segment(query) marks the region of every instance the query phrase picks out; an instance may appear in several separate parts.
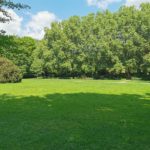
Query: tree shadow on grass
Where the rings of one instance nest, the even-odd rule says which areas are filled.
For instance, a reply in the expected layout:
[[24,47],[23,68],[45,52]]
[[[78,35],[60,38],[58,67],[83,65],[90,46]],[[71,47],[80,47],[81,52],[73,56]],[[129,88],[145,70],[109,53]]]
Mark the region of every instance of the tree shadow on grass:
[[146,96],[124,94],[120,95],[110,95],[90,93],[83,93],[61,94],[52,94],[41,97],[36,96],[22,97],[7,95],[0,95],[0,149],[7,150],[45,150],[49,149],[54,150],[103,150],[150,150],[150,145],[149,141],[150,137],[150,95],[148,92]]

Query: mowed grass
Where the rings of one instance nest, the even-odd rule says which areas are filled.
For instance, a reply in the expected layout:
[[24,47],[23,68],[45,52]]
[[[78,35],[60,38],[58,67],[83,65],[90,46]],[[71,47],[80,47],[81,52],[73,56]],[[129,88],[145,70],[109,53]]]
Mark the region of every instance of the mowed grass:
[[17,84],[0,84],[0,150],[150,150],[150,82],[140,81],[130,81],[122,80],[118,81],[108,80],[104,81],[96,80],[79,80],[35,79],[29,79]]

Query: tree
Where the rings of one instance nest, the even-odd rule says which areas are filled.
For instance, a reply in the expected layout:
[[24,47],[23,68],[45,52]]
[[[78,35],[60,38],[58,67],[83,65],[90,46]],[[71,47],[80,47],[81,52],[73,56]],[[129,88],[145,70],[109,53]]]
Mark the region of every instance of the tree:
[[59,22],[52,23],[51,28],[46,28],[44,38],[40,41],[36,41],[31,38],[26,37],[24,38],[20,38],[13,36],[1,36],[0,41],[0,53],[1,55],[10,59],[22,70],[24,77],[59,77],[63,78],[68,77],[74,77],[111,78],[118,78],[125,77],[130,80],[134,76],[149,76],[149,64],[150,42],[150,3],[146,3],[141,5],[140,9],[136,9],[135,7],[121,7],[117,12],[111,12],[107,10],[103,12],[99,12],[82,17],[76,16],[70,17],[69,19]]
[[[141,5],[141,9],[137,9],[134,7],[122,7],[118,12],[112,13],[108,11],[100,12],[96,14],[90,14],[84,17],[74,16],[60,23],[53,23],[50,29],[46,29],[46,32],[44,40],[45,42],[45,48],[47,52],[47,59],[43,59],[43,63],[46,64],[44,68],[49,68],[46,74],[54,74],[59,77],[68,76],[83,76],[94,77],[98,78],[102,76],[111,77],[116,77],[126,76],[126,78],[131,79],[132,75],[138,74],[142,72],[141,65],[145,60],[143,56],[148,54],[150,49],[149,36],[149,25],[150,17],[149,8],[150,4],[146,3]],[[141,23],[143,24],[141,27]]]
[[141,65],[143,72],[149,76],[150,74],[150,53],[144,56],[144,61],[142,65]]
[[30,71],[30,69],[32,61],[32,53],[35,48],[36,48],[36,44],[35,40],[29,37],[21,37],[23,38],[12,36],[2,36],[1,34],[0,39],[0,55],[7,58],[13,62],[16,65],[20,68],[24,77],[31,77],[32,75]]

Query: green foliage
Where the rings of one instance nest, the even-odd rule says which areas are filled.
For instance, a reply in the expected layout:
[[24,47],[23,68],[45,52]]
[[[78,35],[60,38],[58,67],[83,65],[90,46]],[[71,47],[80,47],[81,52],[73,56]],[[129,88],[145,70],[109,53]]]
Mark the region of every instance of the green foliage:
[[30,68],[33,60],[32,59],[32,53],[36,46],[35,40],[29,37],[25,37],[21,38],[13,36],[0,36],[0,55],[9,59],[13,61],[21,70],[24,77],[31,77],[32,75],[30,71]]
[[35,60],[34,60],[31,66],[31,71],[35,77],[38,77],[43,75],[43,71],[42,67],[43,69],[43,64],[42,60],[38,59],[37,59]]
[[111,73],[118,76],[119,75],[124,74],[125,73],[125,69],[123,65],[121,64],[123,63],[116,63],[110,70],[109,68],[110,73]]
[[143,61],[142,67],[143,71],[147,73],[149,76],[150,72],[150,53],[144,56],[144,63]]
[[22,78],[21,70],[9,60],[5,58],[0,57],[0,83],[12,83],[21,82]]
[[136,9],[135,7],[121,7],[117,12],[113,12],[106,11],[88,15],[83,17],[75,16],[61,22],[52,23],[51,28],[46,28],[44,38],[40,41],[35,41],[31,38],[26,37],[20,38],[13,36],[0,36],[0,54],[5,57],[11,60],[22,70],[24,77],[65,77],[85,77],[100,78],[104,77],[117,78],[125,77],[131,79],[133,75],[143,77],[141,76],[150,77],[149,64],[150,42],[150,3],[145,3],[141,5],[140,9]]
[[[34,59],[34,66],[35,62],[41,60],[43,65],[38,65],[38,66],[42,72],[41,75],[45,76],[52,76],[50,75],[61,77],[71,76],[72,77],[79,77],[83,76],[100,78],[101,76],[118,77],[126,76],[126,78],[131,79],[132,75],[143,74],[148,74],[148,65],[145,65],[146,61],[146,56],[150,51],[150,31],[150,8],[150,4],[146,3],[141,5],[141,9],[137,9],[133,7],[122,7],[118,12],[112,13],[108,11],[103,12],[99,12],[96,14],[89,14],[88,16],[82,17],[75,16],[71,18],[60,23],[53,23],[51,28],[45,30],[46,33],[44,38],[40,44],[40,48],[35,49],[35,53],[39,53]],[[146,66],[144,73],[141,66]]]

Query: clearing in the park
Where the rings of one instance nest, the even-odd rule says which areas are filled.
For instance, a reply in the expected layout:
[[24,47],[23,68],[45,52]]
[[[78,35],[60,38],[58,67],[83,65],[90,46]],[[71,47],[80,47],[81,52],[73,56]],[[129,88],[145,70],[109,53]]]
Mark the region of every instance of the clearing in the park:
[[14,84],[0,84],[0,150],[49,150],[101,150],[99,149],[108,150],[150,150],[150,82],[142,81],[134,81],[120,80],[116,81],[110,80],[70,80],[48,79],[26,79],[22,83]]

